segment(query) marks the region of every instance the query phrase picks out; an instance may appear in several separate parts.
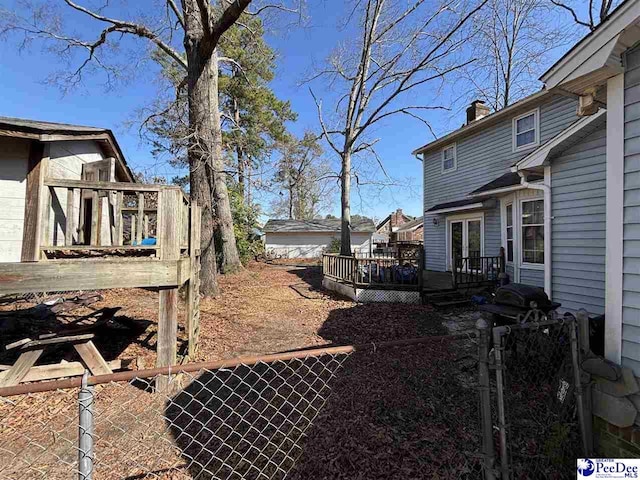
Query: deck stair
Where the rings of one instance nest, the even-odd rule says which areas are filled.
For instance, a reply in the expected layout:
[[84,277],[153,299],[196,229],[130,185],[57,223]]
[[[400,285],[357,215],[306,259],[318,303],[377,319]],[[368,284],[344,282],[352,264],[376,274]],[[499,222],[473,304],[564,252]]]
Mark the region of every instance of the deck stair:
[[423,295],[423,304],[430,304],[438,308],[440,308],[469,305],[470,301],[470,297],[457,290],[452,289],[452,290],[432,292],[425,291]]

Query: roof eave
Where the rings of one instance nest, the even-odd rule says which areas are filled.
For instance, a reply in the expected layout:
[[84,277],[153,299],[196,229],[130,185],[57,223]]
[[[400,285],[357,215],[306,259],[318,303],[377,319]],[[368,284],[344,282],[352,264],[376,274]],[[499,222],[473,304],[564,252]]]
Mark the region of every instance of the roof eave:
[[456,140],[460,137],[465,135],[469,135],[477,130],[481,130],[495,123],[500,120],[505,116],[518,110],[523,109],[547,96],[552,94],[552,92],[541,90],[531,95],[500,110],[460,128],[446,135],[412,151],[412,155],[423,154],[427,152],[446,145]]

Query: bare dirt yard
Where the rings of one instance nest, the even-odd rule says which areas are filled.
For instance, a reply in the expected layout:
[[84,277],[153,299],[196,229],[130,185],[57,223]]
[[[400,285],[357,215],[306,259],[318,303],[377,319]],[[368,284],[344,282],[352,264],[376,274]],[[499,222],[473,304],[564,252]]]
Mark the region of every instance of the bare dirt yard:
[[[110,431],[97,430],[110,441],[110,463],[103,456],[101,478],[266,478],[319,479],[356,479],[479,478],[477,400],[473,341],[437,342],[351,354],[340,362],[327,381],[331,394],[316,411],[306,414],[304,428],[293,441],[285,438],[275,447],[278,452],[291,442],[289,459],[267,476],[269,460],[258,474],[254,462],[265,461],[262,453],[253,461],[249,451],[237,464],[237,472],[212,474],[189,451],[194,441],[184,447],[174,429],[181,419],[148,398],[142,399],[140,389],[133,400],[126,388],[105,387],[100,394],[117,409],[109,417]],[[221,296],[201,301],[201,338],[197,361],[290,351],[327,345],[344,345],[444,335],[458,317],[468,315],[461,311],[437,312],[423,305],[379,304],[355,304],[320,289],[321,273],[318,267],[298,267],[252,263],[244,272],[220,278]],[[74,460],[73,437],[77,429],[73,395],[57,393],[56,401],[43,393],[0,406],[0,454],[0,463],[11,461],[8,467],[0,467],[0,478],[68,478],[51,473],[69,471]],[[102,306],[122,306],[111,326],[105,327],[96,344],[107,359],[137,357],[142,360],[139,365],[149,367],[154,365],[157,304],[157,293],[140,290],[105,291]],[[41,417],[53,414],[72,429],[63,450],[35,455],[39,469],[23,469],[32,459],[14,461],[30,444],[24,438],[35,438],[34,428],[45,431],[52,421]],[[146,443],[153,422],[139,416],[134,423],[121,419],[135,409],[155,415],[158,428],[174,438],[173,455],[159,455],[169,442],[161,442],[162,448]],[[126,466],[119,458],[128,449],[128,459],[136,452],[131,468],[122,473],[111,465]],[[212,457],[213,447],[197,451]],[[15,472],[41,472],[33,477]],[[125,437],[129,440],[118,447],[117,442]],[[154,465],[144,466],[151,455]],[[198,439],[198,445],[213,441]],[[179,412],[190,412],[187,404]],[[181,402],[176,396],[173,407]]]

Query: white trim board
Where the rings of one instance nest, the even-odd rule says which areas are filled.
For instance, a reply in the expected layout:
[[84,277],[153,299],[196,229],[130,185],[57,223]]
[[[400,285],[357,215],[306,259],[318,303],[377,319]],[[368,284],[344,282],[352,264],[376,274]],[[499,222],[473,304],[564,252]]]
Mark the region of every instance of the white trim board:
[[624,73],[607,80],[607,104],[606,149],[606,262],[605,291],[605,315],[607,320],[605,324],[605,357],[616,364],[620,364],[622,355],[622,314],[623,292],[623,245],[624,193],[624,136]]

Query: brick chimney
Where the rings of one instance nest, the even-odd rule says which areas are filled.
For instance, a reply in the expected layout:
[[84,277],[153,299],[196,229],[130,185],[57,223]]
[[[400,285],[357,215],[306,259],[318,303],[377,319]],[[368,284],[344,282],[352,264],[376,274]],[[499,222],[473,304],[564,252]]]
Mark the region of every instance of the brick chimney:
[[481,100],[474,100],[466,110],[466,115],[467,119],[466,123],[467,125],[486,116],[490,113],[490,108]]
[[403,210],[399,207],[396,211],[391,214],[391,218],[390,225],[391,228],[397,227],[405,223],[404,220]]

